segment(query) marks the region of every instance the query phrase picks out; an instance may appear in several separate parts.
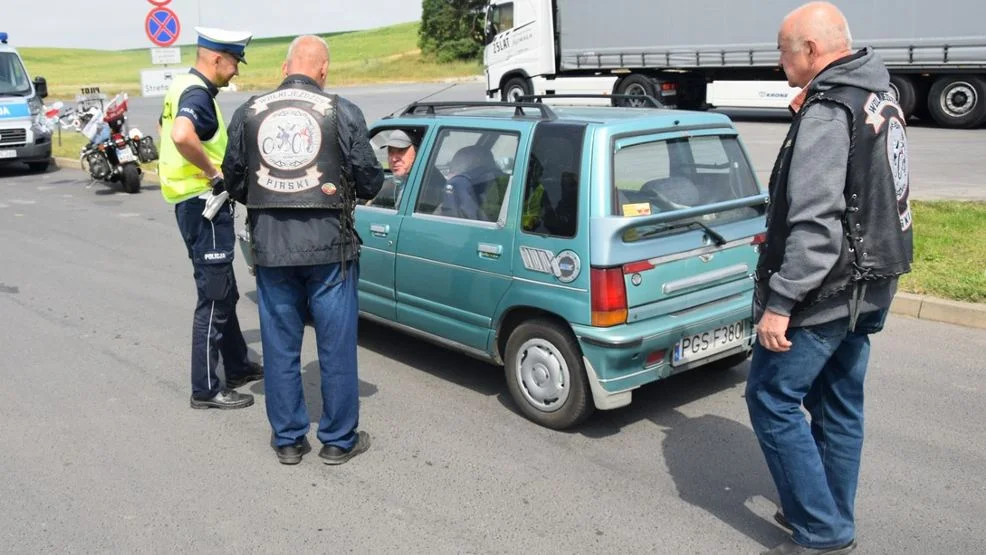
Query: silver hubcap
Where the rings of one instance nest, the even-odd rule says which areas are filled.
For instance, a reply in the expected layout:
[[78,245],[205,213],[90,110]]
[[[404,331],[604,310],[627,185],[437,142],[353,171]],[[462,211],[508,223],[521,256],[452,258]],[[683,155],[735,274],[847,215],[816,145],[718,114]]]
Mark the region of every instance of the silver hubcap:
[[961,117],[971,112],[978,104],[979,100],[975,89],[970,82],[954,82],[942,92],[940,103],[943,111],[954,117]]
[[519,350],[515,366],[521,391],[527,402],[539,410],[546,412],[554,412],[564,406],[570,394],[570,372],[563,356],[555,346],[544,339],[534,338],[524,343]]

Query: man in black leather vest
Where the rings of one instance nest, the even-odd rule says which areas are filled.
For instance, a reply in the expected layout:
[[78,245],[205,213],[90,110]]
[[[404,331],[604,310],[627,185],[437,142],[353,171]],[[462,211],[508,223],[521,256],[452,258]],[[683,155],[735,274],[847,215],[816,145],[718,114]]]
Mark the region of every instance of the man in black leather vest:
[[303,36],[293,41],[282,69],[285,79],[277,90],[251,99],[238,109],[231,121],[223,171],[230,196],[247,206],[256,276],[265,371],[266,409],[274,433],[273,447],[281,464],[297,464],[311,448],[306,436],[310,421],[303,394],[300,359],[305,318],[312,315],[318,347],[323,407],[316,437],[324,444],[320,454],[326,464],[341,464],[369,448],[370,435],[358,429],[357,325],[358,317],[357,293],[359,241],[352,223],[356,199],[369,199],[378,193],[384,176],[371,147],[363,113],[348,100],[323,92],[329,64],[328,45],[316,36]]
[[[745,393],[751,420],[779,494],[782,508],[774,517],[793,533],[791,538],[767,554],[847,553],[856,546],[854,506],[863,436],[863,386],[870,348],[869,334],[880,331],[895,292],[898,276],[911,270],[912,242],[905,122],[898,105],[889,93],[889,73],[871,48],[852,53],[848,23],[836,7],[828,3],[813,2],[794,11],[783,21],[778,38],[782,66],[791,85],[804,88],[791,107],[795,115],[771,176],[767,237],[758,262],[754,312],[758,337]],[[810,424],[802,412],[802,404],[811,416]]]

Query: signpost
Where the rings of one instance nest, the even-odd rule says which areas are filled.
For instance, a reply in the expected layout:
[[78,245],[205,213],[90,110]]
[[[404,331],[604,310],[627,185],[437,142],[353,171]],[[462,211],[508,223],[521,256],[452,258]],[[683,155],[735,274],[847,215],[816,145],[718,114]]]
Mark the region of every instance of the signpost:
[[151,60],[152,64],[165,67],[141,70],[141,96],[164,96],[167,92],[174,77],[183,73],[187,73],[188,68],[167,66],[181,64],[181,53],[180,48],[171,46],[180,38],[181,26],[177,13],[166,7],[172,0],[147,0],[153,6],[145,18],[144,23],[145,32],[149,39],[157,48],[151,48]]

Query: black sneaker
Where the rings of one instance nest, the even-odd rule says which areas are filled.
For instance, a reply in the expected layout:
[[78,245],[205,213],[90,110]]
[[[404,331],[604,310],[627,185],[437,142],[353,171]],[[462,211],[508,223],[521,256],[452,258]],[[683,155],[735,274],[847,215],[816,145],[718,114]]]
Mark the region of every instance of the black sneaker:
[[323,446],[318,456],[322,458],[324,463],[328,465],[340,465],[345,463],[354,457],[368,450],[370,446],[370,435],[364,431],[359,431],[357,435],[357,441],[351,449],[346,451],[336,446],[328,445]]
[[202,400],[192,397],[190,403],[191,408],[196,409],[207,409],[211,408],[224,409],[237,409],[249,407],[254,404],[254,397],[249,394],[242,394],[229,389],[223,389],[213,397],[209,399]]
[[854,550],[857,545],[854,539],[845,545],[827,548],[813,548],[799,545],[790,538],[770,551],[761,552],[761,555],[842,555],[847,554]]
[[787,519],[781,510],[777,510],[774,515],[775,522],[783,528],[789,531],[793,531],[793,527]]
[[264,379],[264,373],[263,366],[258,363],[248,361],[245,366],[243,375],[227,378],[226,383],[227,387],[231,389],[236,389],[248,383]]
[[279,462],[285,465],[294,465],[300,463],[303,456],[312,450],[307,438],[303,438],[298,442],[291,445],[279,447],[275,447],[275,451]]

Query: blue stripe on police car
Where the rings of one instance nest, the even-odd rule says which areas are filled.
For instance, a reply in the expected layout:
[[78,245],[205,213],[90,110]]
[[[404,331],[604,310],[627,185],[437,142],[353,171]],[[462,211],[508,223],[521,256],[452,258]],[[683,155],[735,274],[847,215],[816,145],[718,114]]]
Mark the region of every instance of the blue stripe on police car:
[[4,103],[0,102],[0,119],[9,118],[17,118],[26,117],[30,115],[29,107],[25,101],[16,101],[14,102],[8,102]]

